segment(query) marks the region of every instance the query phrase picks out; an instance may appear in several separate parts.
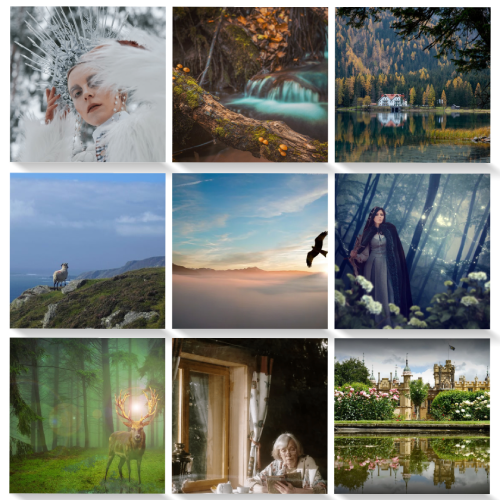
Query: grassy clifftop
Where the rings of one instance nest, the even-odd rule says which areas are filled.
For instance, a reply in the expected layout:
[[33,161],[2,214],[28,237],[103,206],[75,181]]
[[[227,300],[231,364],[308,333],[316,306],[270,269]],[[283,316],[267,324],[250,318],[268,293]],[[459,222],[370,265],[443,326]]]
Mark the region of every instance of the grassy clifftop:
[[142,328],[165,328],[165,268],[146,268],[128,272],[111,278],[83,280],[80,287],[64,294],[60,291],[51,291],[31,297],[18,307],[11,306],[10,317],[11,328],[125,328],[129,329]]

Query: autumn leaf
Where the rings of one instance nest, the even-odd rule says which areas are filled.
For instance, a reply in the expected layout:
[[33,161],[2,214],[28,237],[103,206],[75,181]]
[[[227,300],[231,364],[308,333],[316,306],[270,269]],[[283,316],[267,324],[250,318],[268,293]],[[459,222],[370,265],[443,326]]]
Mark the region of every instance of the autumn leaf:
[[257,21],[260,25],[261,24],[265,23],[265,22],[262,18],[258,18]]
[[279,44],[277,43],[270,43],[269,45],[269,49],[274,50],[278,49],[279,48]]
[[208,23],[212,23],[215,21],[213,20],[208,20]]
[[240,15],[237,19],[241,24],[246,25],[247,23],[247,21],[245,17],[241,16]]
[[277,57],[280,58],[284,57],[286,54],[285,52],[281,51],[277,53]]

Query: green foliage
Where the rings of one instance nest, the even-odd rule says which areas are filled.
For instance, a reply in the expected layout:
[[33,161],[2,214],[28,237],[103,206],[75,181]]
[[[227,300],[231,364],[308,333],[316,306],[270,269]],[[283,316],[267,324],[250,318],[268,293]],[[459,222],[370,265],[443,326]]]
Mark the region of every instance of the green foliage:
[[258,61],[259,55],[259,50],[244,30],[238,26],[234,25],[227,25],[223,32],[223,37],[227,39],[234,52],[232,60],[235,78],[238,84],[244,84],[259,71],[260,65]]
[[429,388],[429,384],[424,384],[422,380],[418,379],[410,382],[410,398],[413,404],[415,405],[420,409],[421,404],[427,399]]
[[359,383],[364,385],[368,382],[369,376],[369,372],[365,365],[362,362],[355,358],[351,358],[340,362],[335,362],[335,382],[336,386],[343,386],[347,384]]
[[59,456],[48,453],[28,455],[24,459],[15,461],[15,467],[11,468],[10,483],[10,493],[17,493],[161,493],[165,493],[165,452],[161,450],[146,450],[141,467],[141,486],[138,485],[137,472],[135,461],[131,462],[131,483],[128,482],[127,465],[123,466],[123,472],[127,479],[120,480],[118,473],[118,458],[115,457],[108,474],[108,480],[104,483],[104,477],[107,460],[107,449],[84,450],[78,447],[68,448],[59,447]]
[[467,421],[489,421],[490,417],[490,393],[486,391],[479,391],[471,392],[452,390],[440,392],[433,401],[431,407],[431,414],[435,420]]
[[10,460],[20,460],[33,453],[32,445],[13,437],[10,437],[9,444],[10,444],[9,449]]
[[58,304],[56,315],[49,323],[48,328],[103,328],[102,319],[110,316],[113,312],[122,311],[112,319],[112,327],[121,322],[126,312],[130,311],[141,312],[157,312],[158,316],[153,317],[144,327],[149,328],[165,328],[165,268],[145,268],[106,279],[90,280],[82,287],[66,295],[58,291],[34,297],[17,310],[11,310],[11,328],[39,328],[47,310],[49,304]]
[[[391,322],[393,326],[385,326],[384,329],[490,329],[490,282],[485,283],[486,273],[471,273],[468,278],[461,279],[469,288],[460,287],[453,291],[454,285],[450,280],[443,283],[449,288],[446,292],[435,294],[431,301],[432,306],[426,309],[427,315],[421,311],[419,306],[413,306],[410,310],[409,318],[405,318],[400,314],[397,306],[391,305]],[[372,316],[374,305],[380,304],[374,301],[360,300],[369,293],[362,285],[366,286],[367,280],[356,280],[353,275],[347,274],[353,288],[346,291],[344,281],[340,279],[335,279],[335,326],[340,329],[345,328],[355,329],[378,328]],[[482,279],[475,279],[480,274]]]
[[353,382],[349,383],[349,382],[344,384],[344,385],[340,387],[336,387],[336,389],[341,391],[344,392],[349,391],[350,387],[354,388],[355,392],[363,391],[367,392],[371,388],[367,385],[362,383],[357,382]]
[[473,438],[462,439],[458,438],[442,438],[440,439],[429,439],[429,444],[439,459],[457,461],[464,460],[468,461],[475,460],[481,462],[490,462],[490,438],[485,438],[481,439]]
[[31,364],[33,360],[40,360],[43,356],[44,350],[38,347],[36,342],[27,342],[26,339],[16,338],[12,338],[10,344],[10,405],[14,415],[17,419],[17,428],[21,435],[25,436],[29,436],[31,431],[31,423],[42,419],[43,418],[36,414],[24,400],[21,394],[17,379],[20,376],[28,372],[28,368],[24,364],[26,363]]

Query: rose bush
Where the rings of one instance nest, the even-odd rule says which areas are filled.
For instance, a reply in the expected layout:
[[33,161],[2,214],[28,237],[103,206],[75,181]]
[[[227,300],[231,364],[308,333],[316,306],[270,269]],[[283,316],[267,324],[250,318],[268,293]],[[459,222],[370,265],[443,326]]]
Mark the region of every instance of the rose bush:
[[399,400],[399,393],[397,389],[392,389],[388,392],[384,393],[378,393],[375,388],[371,388],[367,391],[363,390],[356,391],[354,387],[349,385],[342,388],[336,388],[334,394],[334,416],[335,420],[392,420],[395,418],[394,411]]
[[435,420],[469,421],[484,421],[490,419],[490,392],[486,391],[467,392],[462,391],[451,390],[440,392],[433,401],[431,407],[431,414]]

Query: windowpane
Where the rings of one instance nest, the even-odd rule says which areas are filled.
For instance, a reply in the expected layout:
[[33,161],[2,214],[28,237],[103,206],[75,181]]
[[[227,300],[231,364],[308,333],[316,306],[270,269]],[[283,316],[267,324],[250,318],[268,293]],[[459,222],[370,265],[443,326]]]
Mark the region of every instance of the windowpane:
[[191,481],[204,480],[224,477],[223,465],[224,449],[225,403],[224,376],[198,372],[191,370],[189,381],[189,451],[193,458]]

